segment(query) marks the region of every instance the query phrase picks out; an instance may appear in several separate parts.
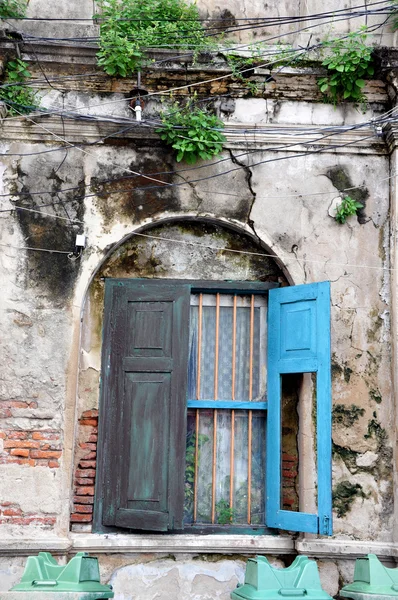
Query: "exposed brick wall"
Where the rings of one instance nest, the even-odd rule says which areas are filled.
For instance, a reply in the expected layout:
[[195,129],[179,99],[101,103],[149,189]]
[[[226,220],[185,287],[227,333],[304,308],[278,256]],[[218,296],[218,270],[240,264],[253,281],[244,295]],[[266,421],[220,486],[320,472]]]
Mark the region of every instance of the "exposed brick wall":
[[286,510],[297,511],[298,509],[297,479],[298,475],[298,456],[293,455],[282,452],[282,501],[283,509]]
[[59,468],[59,460],[62,454],[61,441],[61,436],[59,431],[53,430],[28,431],[10,430],[2,430],[0,434],[3,450],[0,454],[0,464],[8,464],[13,463],[35,467],[36,466],[45,466],[51,468]]
[[14,416],[13,411],[15,409],[34,409],[38,408],[38,403],[35,401],[25,402],[27,401],[7,400],[0,400],[0,418],[9,418]]
[[98,422],[98,410],[94,409],[85,411],[79,419],[78,444],[75,460],[74,483],[74,490],[73,507],[71,517],[71,523],[91,523],[93,510],[96,467],[96,461]]
[[17,525],[27,526],[30,525],[40,525],[42,529],[50,529],[55,525],[56,519],[56,515],[47,515],[23,512],[19,505],[11,502],[2,502],[0,505],[0,524]]

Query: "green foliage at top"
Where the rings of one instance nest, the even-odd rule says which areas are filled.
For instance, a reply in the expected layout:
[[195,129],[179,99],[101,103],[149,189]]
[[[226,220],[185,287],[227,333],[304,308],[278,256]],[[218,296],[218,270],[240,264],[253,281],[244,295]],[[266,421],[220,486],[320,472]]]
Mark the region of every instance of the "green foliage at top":
[[101,19],[100,32],[100,50],[97,55],[98,63],[108,75],[125,77],[130,76],[134,71],[139,70],[145,60],[145,48],[160,48],[193,49],[195,53],[199,52],[209,46],[204,29],[199,19],[198,11],[195,4],[190,4],[185,0],[100,0],[96,3],[101,11],[95,16]]
[[5,84],[15,84],[8,87],[0,87],[0,99],[7,104],[8,111],[10,115],[19,115],[31,112],[33,107],[38,105],[35,91],[23,83],[31,77],[27,63],[19,59],[15,59],[7,62]]
[[365,44],[367,35],[363,33],[354,32],[343,38],[324,43],[323,47],[330,51],[330,54],[323,60],[322,65],[328,68],[328,75],[319,79],[318,84],[322,93],[331,101],[335,104],[342,101],[352,101],[364,104],[366,99],[363,93],[363,89],[365,85],[365,79],[374,75],[374,69],[372,55],[372,48]]
[[26,13],[26,3],[22,0],[0,0],[0,19],[11,18],[23,18]]
[[169,111],[162,113],[161,117],[162,121],[162,126],[154,130],[160,134],[161,139],[174,148],[177,152],[176,160],[179,162],[183,160],[189,164],[193,164],[200,159],[207,160],[220,153],[222,150],[225,139],[224,135],[220,131],[224,126],[223,122],[216,116],[189,103],[182,107],[178,103],[174,103]]
[[340,204],[336,209],[335,220],[340,223],[344,224],[349,216],[356,215],[359,209],[363,208],[363,204],[355,200],[349,196],[345,196]]

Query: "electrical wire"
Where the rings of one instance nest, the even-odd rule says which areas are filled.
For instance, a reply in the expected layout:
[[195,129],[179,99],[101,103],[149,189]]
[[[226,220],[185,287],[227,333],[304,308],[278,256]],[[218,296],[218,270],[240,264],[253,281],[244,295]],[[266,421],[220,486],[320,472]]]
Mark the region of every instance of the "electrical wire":
[[[178,175],[179,173],[190,172],[216,165],[230,160],[230,156],[222,159],[194,167],[186,168],[175,171],[166,171],[153,173],[155,175]],[[38,192],[23,192],[8,194],[0,194],[0,197],[19,197],[35,195],[42,195],[50,192],[46,190]],[[267,152],[280,152],[296,146],[301,142],[295,141],[290,143],[269,148]],[[143,189],[156,189],[156,186],[144,186],[119,190],[110,193],[117,193]],[[125,176],[115,179],[115,178],[101,182],[102,186],[108,183],[116,183],[121,179],[132,178],[131,176]],[[68,188],[64,188],[57,192],[62,193],[81,189],[81,185]],[[162,187],[169,187],[186,184],[188,182],[178,183],[174,183],[163,182]],[[251,151],[238,154],[235,158],[238,159],[255,153],[256,149]],[[336,135],[340,133],[339,131],[328,131],[322,139]],[[344,128],[343,132],[359,129],[361,124],[357,124],[349,129]],[[311,145],[315,142],[319,141],[318,137],[314,139],[306,141],[306,144]],[[209,176],[194,180],[196,183],[207,179],[214,176]],[[336,146],[323,146],[320,151],[325,151]],[[85,197],[93,197],[97,194],[85,194]],[[221,176],[231,171],[216,174],[216,176]],[[133,178],[144,174],[139,174],[133,173]],[[368,139],[374,136],[367,136],[361,139]]]
[[[131,232],[131,236],[144,238],[159,241],[197,247],[215,252],[228,253],[250,256],[257,256],[266,258],[279,259],[278,255],[274,254],[268,254],[264,252],[255,252],[210,246],[196,242],[151,235],[138,232]],[[284,260],[284,264],[288,266],[290,262],[295,262],[309,264],[321,264],[331,266],[341,266],[345,268],[356,268],[361,269],[363,268],[375,270],[392,272],[397,270],[395,268],[382,266],[376,266],[367,264],[343,263],[331,261],[327,258],[323,259],[314,259],[300,258],[296,256],[293,258]],[[8,244],[0,243],[0,247],[10,248],[18,250],[23,250],[62,254],[72,255],[74,251],[64,251],[53,249],[46,249],[40,248],[15,246]],[[341,275],[346,276],[347,274]]]

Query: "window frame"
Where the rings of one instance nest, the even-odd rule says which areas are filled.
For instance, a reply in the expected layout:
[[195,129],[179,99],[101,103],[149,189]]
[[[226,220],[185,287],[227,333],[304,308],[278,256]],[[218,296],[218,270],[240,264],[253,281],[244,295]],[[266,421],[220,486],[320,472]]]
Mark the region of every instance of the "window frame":
[[[293,298],[293,303],[305,300],[314,301],[314,319],[310,325],[315,336],[315,352],[320,352],[318,368],[308,368],[305,362],[294,372],[303,373],[317,371],[322,373],[322,380],[328,391],[322,402],[322,407],[317,416],[318,423],[326,416],[325,432],[331,431],[330,364],[330,282],[323,282],[282,288],[275,282],[219,281],[205,281],[178,279],[106,278],[101,368],[97,462],[93,522],[93,533],[127,533],[134,536],[177,536],[201,533],[212,534],[231,534],[258,535],[271,534],[275,535],[276,531],[268,526],[234,525],[185,525],[184,529],[173,529],[166,532],[130,529],[113,526],[106,526],[102,523],[103,515],[103,498],[105,482],[104,477],[105,473],[103,443],[107,429],[104,414],[107,370],[106,363],[110,355],[110,327],[112,320],[112,293],[115,285],[126,286],[137,284],[137,286],[162,284],[170,286],[184,286],[189,288],[189,293],[212,293],[267,294],[271,290],[275,304],[289,304],[292,300],[283,299],[284,290],[288,291],[287,298]],[[267,464],[266,490],[267,494],[267,515],[270,507],[277,517],[270,526],[292,531],[305,531],[327,535],[332,535],[331,506],[331,446],[331,440],[327,439],[323,444],[322,456],[317,456],[318,466],[318,475],[322,480],[321,492],[317,494],[320,502],[316,514],[310,515],[301,512],[279,511],[278,506],[279,500],[275,498],[269,502],[269,486],[267,482],[270,475]],[[275,400],[267,398],[269,416],[270,399],[273,406],[274,429],[272,443],[276,442],[276,448],[280,447],[275,425],[277,405],[280,400],[278,393]],[[310,516],[311,523],[308,527],[291,526],[297,515],[300,524]],[[269,336],[267,350],[269,355],[271,337]],[[325,472],[319,469],[321,463],[325,465]],[[273,393],[268,383],[268,394]],[[286,371],[276,369],[279,374]],[[267,435],[267,446],[271,436]],[[314,530],[315,520],[318,526]],[[317,438],[319,443],[320,439],[318,431]],[[324,344],[321,351],[321,340]],[[269,320],[272,315],[268,312]]]
[[[93,521],[93,533],[113,533],[123,531],[128,531],[135,534],[144,535],[148,532],[131,529],[122,530],[118,527],[107,526],[102,523],[103,515],[102,497],[105,484],[104,477],[104,464],[103,445],[100,441],[105,439],[106,433],[106,419],[100,417],[104,412],[106,387],[103,380],[104,368],[106,357],[110,342],[110,335],[111,303],[110,290],[120,282],[133,282],[137,284],[149,284],[154,281],[173,286],[186,285],[190,287],[190,294],[208,293],[268,295],[269,290],[278,288],[279,284],[275,282],[241,281],[217,281],[156,278],[149,279],[143,278],[105,278],[106,290],[105,296],[102,341],[100,392],[99,409],[97,460]],[[231,526],[212,524],[207,525],[187,524],[182,530],[178,529],[166,532],[170,535],[193,534],[234,534],[257,535],[275,534],[275,530],[263,525],[231,525]],[[162,532],[151,532],[150,535],[166,535]],[[188,409],[188,401],[185,408]]]

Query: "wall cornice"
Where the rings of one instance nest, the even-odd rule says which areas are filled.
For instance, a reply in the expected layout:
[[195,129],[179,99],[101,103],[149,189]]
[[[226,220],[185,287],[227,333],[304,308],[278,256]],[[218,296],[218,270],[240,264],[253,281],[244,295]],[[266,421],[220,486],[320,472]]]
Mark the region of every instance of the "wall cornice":
[[[335,153],[387,154],[388,150],[383,138],[379,136],[373,127],[364,127],[357,129],[343,131],[329,127],[327,133],[318,133],[320,126],[306,126],[267,124],[255,126],[249,123],[231,124],[227,123],[225,133],[227,141],[225,145],[227,149],[245,149],[292,152],[317,152],[324,151]],[[100,144],[113,143],[129,145],[133,143],[141,147],[150,147],[161,143],[160,139],[151,126],[146,126],[144,122],[139,126],[133,119],[121,119],[117,122],[101,121],[94,118],[85,120],[61,117],[57,115],[46,116],[32,115],[25,117],[4,119],[0,128],[2,142],[52,143],[62,147],[63,140],[67,140],[66,148],[71,144],[96,143]]]

